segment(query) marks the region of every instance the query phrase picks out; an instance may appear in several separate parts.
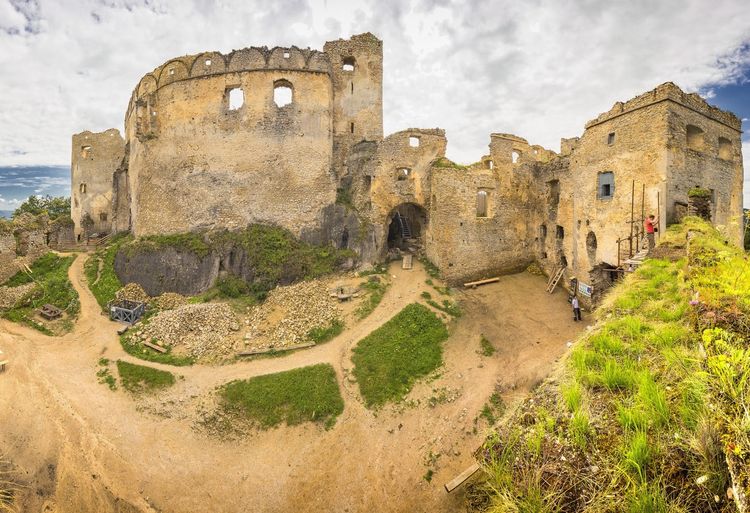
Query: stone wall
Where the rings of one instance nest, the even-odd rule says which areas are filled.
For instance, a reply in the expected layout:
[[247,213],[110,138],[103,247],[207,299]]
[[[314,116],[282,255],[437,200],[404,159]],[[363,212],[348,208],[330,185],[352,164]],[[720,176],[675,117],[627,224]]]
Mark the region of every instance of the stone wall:
[[111,231],[113,211],[112,205],[113,195],[112,181],[114,172],[120,164],[125,154],[125,145],[118,129],[110,129],[96,134],[88,131],[73,135],[72,140],[71,175],[71,216],[75,224],[74,232],[77,239],[82,240],[95,233],[107,233]]
[[47,243],[49,224],[46,214],[35,217],[29,214],[24,214],[10,221],[0,220],[0,283],[4,282],[25,265],[30,265],[39,257],[48,251]]

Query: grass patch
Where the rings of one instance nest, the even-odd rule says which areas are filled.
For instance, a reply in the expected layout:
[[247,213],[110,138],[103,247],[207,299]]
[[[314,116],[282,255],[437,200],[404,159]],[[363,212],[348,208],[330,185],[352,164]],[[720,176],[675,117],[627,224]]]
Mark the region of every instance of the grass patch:
[[338,415],[343,412],[344,404],[340,394],[334,370],[329,364],[320,364],[245,380],[236,380],[222,386],[218,391],[222,402],[221,407],[226,411],[258,424],[261,428],[269,428],[284,422],[288,425],[296,425],[305,422],[315,422],[323,424],[327,428],[332,427]]
[[432,278],[439,279],[440,277],[440,272],[438,267],[425,257],[422,257],[418,259],[424,267],[427,274]]
[[114,268],[114,262],[116,254],[122,245],[132,240],[131,236],[123,235],[113,237],[109,245],[99,250],[88,258],[84,266],[84,271],[89,289],[96,299],[102,310],[106,311],[108,303],[115,299],[115,293],[123,286],[116,274]]
[[367,317],[381,302],[387,289],[387,284],[377,279],[364,281],[360,286],[368,293],[366,297],[355,311],[355,315],[360,319]]
[[308,338],[317,344],[324,343],[334,338],[343,332],[345,326],[343,321],[338,319],[334,319],[329,326],[321,328],[313,328],[308,333]]
[[195,359],[189,356],[179,355],[172,354],[172,347],[166,345],[167,353],[160,353],[148,348],[127,333],[120,336],[120,342],[123,349],[130,355],[143,360],[177,366],[187,366],[195,364]]
[[115,377],[112,375],[109,368],[110,360],[106,358],[101,358],[98,363],[100,367],[96,374],[99,383],[105,384],[112,390],[117,390],[117,385]]
[[480,412],[479,417],[485,419],[490,426],[495,424],[505,411],[506,407],[501,395],[496,390],[491,396]]
[[19,272],[6,281],[3,285],[14,287],[33,282],[37,285],[25,299],[15,306],[3,312],[3,317],[11,321],[27,325],[48,335],[53,335],[55,331],[70,331],[73,326],[72,322],[61,321],[41,322],[33,318],[37,310],[45,304],[51,304],[61,309],[67,316],[67,321],[75,320],[80,310],[80,303],[78,295],[68,278],[68,270],[75,258],[74,256],[61,257],[50,252],[37,259],[31,266],[31,273]]
[[434,313],[421,304],[410,304],[390,320],[358,343],[354,350],[352,361],[355,365],[354,372],[366,404],[370,408],[376,408],[388,402],[401,400],[411,389],[416,380],[429,374],[442,364],[442,342],[449,336],[446,328]]
[[495,354],[496,350],[493,344],[482,334],[480,337],[480,352],[483,356],[490,357]]
[[[481,452],[487,479],[486,485],[474,485],[468,496],[485,511],[523,511],[531,498],[536,511],[553,504],[553,511],[698,512],[730,512],[736,508],[725,492],[733,484],[747,491],[750,480],[750,431],[747,419],[747,399],[750,395],[750,277],[750,259],[705,222],[686,217],[682,226],[672,226],[662,238],[670,247],[661,252],[666,259],[650,258],[612,290],[596,314],[599,320],[590,333],[582,333],[559,376],[543,383],[487,440]],[[540,465],[544,465],[544,480],[537,479]],[[731,483],[729,469],[733,469],[736,480]],[[558,419],[552,428],[545,421]]]
[[175,381],[175,376],[170,372],[139,365],[133,364],[118,359],[117,364],[118,372],[122,386],[127,391],[135,394],[140,393],[148,393],[157,391],[174,385]]

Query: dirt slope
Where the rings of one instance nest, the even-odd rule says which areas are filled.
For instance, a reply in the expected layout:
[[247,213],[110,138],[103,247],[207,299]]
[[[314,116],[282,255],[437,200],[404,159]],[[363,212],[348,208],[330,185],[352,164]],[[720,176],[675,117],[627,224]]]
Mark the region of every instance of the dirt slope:
[[[390,407],[376,414],[363,407],[355,384],[348,378],[352,345],[428,290],[422,268],[406,272],[392,265],[393,284],[374,313],[327,344],[279,358],[257,360],[218,367],[199,366],[180,368],[148,363],[186,377],[159,399],[136,401],[123,391],[112,392],[96,380],[97,361],[102,356],[145,364],[123,353],[116,336],[118,325],[106,320],[83,281],[83,255],[71,267],[69,275],[81,298],[81,316],[73,333],[55,339],[0,319],[0,345],[11,361],[5,374],[0,374],[0,445],[18,468],[28,488],[20,499],[24,511],[87,512],[323,511],[436,512],[461,511],[463,497],[446,494],[441,485],[471,463],[471,451],[483,440],[484,423],[474,432],[474,420],[499,380],[511,395],[520,394],[547,374],[582,325],[573,323],[563,293],[545,294],[543,278],[522,274],[505,277],[498,283],[458,294],[465,315],[451,327],[451,336],[445,346],[445,367],[437,380],[418,385],[408,398],[419,405]],[[226,381],[285,370],[320,362],[330,362],[336,369],[346,409],[328,432],[314,425],[282,427],[256,433],[238,443],[205,436],[193,426],[200,407],[215,387]],[[499,351],[492,358],[478,355],[480,332],[495,344]],[[427,404],[440,388],[456,398],[431,408]],[[423,479],[431,453],[434,475],[431,483]]]

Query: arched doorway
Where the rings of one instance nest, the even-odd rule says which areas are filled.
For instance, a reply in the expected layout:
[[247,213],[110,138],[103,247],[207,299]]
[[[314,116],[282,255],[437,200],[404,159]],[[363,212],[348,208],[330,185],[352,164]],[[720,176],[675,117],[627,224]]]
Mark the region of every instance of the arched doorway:
[[428,222],[428,218],[426,210],[420,206],[412,203],[404,203],[392,210],[387,219],[388,224],[387,247],[388,250],[397,248],[403,251],[410,251],[423,247],[424,243],[423,238],[425,234]]

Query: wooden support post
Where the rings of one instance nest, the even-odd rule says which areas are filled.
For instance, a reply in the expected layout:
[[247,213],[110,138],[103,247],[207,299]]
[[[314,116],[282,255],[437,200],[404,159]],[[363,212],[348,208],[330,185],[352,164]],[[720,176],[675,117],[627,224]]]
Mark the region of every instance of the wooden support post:
[[496,277],[492,278],[464,283],[464,287],[475,287],[477,286],[486,284],[496,282],[500,280],[500,277]]
[[455,478],[444,485],[445,489],[449,493],[461,485],[480,469],[479,463],[475,463],[473,464],[462,472]]

